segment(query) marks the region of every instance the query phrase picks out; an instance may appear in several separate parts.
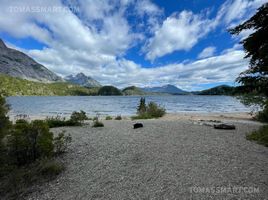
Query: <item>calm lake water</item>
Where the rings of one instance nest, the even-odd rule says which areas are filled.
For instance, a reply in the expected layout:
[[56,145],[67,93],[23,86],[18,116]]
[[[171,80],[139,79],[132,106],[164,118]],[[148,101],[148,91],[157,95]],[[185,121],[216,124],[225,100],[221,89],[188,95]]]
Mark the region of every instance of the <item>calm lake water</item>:
[[[70,115],[73,111],[84,110],[90,115],[95,115],[98,113],[101,115],[113,115],[111,116],[119,115],[128,116],[136,114],[136,109],[140,99],[140,96],[66,96],[62,97],[56,96],[25,96],[23,97],[8,97],[7,100],[11,107],[10,115],[25,114],[31,116],[53,116],[57,115],[66,116]],[[168,113],[191,112],[246,112],[251,110],[246,107],[235,98],[228,96],[205,96],[185,95],[177,96],[146,96],[146,102],[153,101],[165,107]]]

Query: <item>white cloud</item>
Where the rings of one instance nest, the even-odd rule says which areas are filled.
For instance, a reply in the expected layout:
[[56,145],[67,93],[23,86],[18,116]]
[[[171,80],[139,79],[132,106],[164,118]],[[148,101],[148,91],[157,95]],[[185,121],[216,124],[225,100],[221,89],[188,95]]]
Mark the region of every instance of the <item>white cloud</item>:
[[259,8],[262,4],[267,3],[267,0],[227,0],[221,7],[220,11],[218,13],[219,16],[221,16],[222,20],[225,24],[226,25],[230,27],[234,26],[240,23],[245,20],[255,12],[257,8]]
[[211,46],[209,47],[208,47],[202,50],[203,51],[199,53],[198,58],[205,58],[213,56],[216,50],[216,47],[212,46]]
[[183,11],[173,15],[167,18],[163,23],[161,27],[157,30],[152,38],[150,38],[147,44],[142,51],[146,52],[146,58],[150,60],[154,60],[155,58],[160,57],[178,50],[189,50],[198,42],[200,38],[204,37],[214,26],[214,23],[210,20],[206,18],[201,15],[196,15],[189,11]]
[[62,75],[72,74],[82,72],[95,78],[103,84],[113,84],[119,87],[128,86],[130,83],[138,86],[170,84],[176,85],[184,89],[191,89],[197,84],[233,81],[238,74],[245,69],[247,65],[247,61],[243,60],[243,51],[235,49],[229,49],[221,55],[190,62],[186,63],[178,63],[150,68],[144,68],[142,66],[124,58],[125,52],[144,37],[142,33],[135,32],[132,24],[130,25],[127,19],[129,5],[136,5],[135,10],[139,10],[139,14],[141,18],[145,17],[147,21],[142,26],[149,26],[152,31],[156,30],[154,37],[151,38],[144,49],[147,53],[147,58],[151,60],[177,50],[189,50],[203,37],[217,25],[218,21],[208,19],[207,15],[195,14],[189,11],[184,11],[173,15],[164,20],[161,26],[159,23],[159,17],[162,11],[149,0],[138,1],[138,5],[136,0],[115,0],[107,1],[103,0],[97,1],[90,0],[84,1],[70,1],[68,6],[78,6],[81,13],[63,12],[52,12],[48,13],[32,12],[10,12],[9,7],[27,5],[48,7],[51,6],[64,6],[60,0],[50,1],[32,0],[18,1],[0,0],[0,32],[5,32],[17,38],[21,38],[32,37],[48,46],[40,50],[34,49],[23,51],[50,69]]
[[[259,6],[260,7],[267,0],[227,0],[219,9],[216,16],[210,19],[207,15],[199,14],[195,14],[190,11],[182,11],[182,12],[173,14],[163,21],[162,25],[157,28],[154,33],[153,37],[150,38],[147,43],[143,48],[143,52],[146,54],[146,58],[152,61],[159,57],[181,50],[187,51],[189,50],[198,43],[198,41],[204,37],[215,28],[220,25],[224,25],[224,29],[226,32],[226,27],[232,27],[240,23],[253,14]],[[249,31],[244,33],[244,35],[248,35]]]

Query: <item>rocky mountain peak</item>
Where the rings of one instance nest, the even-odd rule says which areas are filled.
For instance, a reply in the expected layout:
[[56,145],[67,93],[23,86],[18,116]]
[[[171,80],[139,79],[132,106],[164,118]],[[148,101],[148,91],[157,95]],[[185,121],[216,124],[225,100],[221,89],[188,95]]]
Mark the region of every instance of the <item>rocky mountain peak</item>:
[[2,39],[0,39],[0,73],[8,75],[14,77],[16,77],[29,80],[42,82],[46,82],[65,81],[60,77],[56,75],[56,74],[49,70],[44,66],[40,64],[26,54],[15,49],[9,48],[6,46]]
[[4,40],[0,39],[0,48],[7,48],[7,47],[3,41]]
[[83,73],[81,72],[76,75],[75,76],[71,75],[65,77],[65,80],[72,83],[77,84],[81,86],[88,87],[100,87],[101,85],[100,83],[89,76],[87,76]]

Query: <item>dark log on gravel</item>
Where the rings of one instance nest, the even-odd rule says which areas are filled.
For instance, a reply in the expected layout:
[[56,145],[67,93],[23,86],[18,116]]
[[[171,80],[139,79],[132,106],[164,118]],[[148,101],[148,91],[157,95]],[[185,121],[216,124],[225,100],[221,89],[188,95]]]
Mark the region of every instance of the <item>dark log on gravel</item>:
[[235,129],[235,125],[231,124],[216,124],[215,123],[214,128],[217,129],[231,130]]
[[134,129],[141,128],[143,127],[143,124],[141,123],[135,123],[133,126]]

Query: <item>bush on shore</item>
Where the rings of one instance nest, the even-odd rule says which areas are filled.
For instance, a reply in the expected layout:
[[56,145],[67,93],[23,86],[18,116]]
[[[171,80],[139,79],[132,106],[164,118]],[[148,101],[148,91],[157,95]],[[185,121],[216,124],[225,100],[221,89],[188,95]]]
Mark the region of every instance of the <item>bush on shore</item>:
[[88,118],[85,112],[81,110],[82,111],[78,112],[74,111],[71,115],[69,120],[66,120],[66,119],[59,116],[54,117],[50,117],[46,118],[46,121],[50,129],[51,128],[57,127],[70,126],[80,126],[85,122],[83,121],[88,120]]
[[107,120],[111,120],[114,119],[110,116],[106,116],[105,120],[106,119]]
[[49,125],[46,120],[35,120],[31,122],[21,119],[16,121],[16,123],[12,125],[7,116],[8,107],[6,104],[4,99],[0,96],[0,151],[0,197],[8,196],[7,199],[20,199],[20,195],[27,189],[27,185],[37,181],[44,175],[53,177],[63,170],[63,165],[54,162],[54,155],[65,152],[68,145],[71,141],[71,135],[65,136],[63,132],[53,139],[53,133],[49,131]]
[[15,166],[12,167],[10,172],[6,173],[5,177],[1,177],[0,186],[0,194],[1,198],[6,199],[24,199],[23,196],[27,192],[28,188],[35,184],[39,184],[43,183],[52,179],[62,172],[65,168],[62,163],[53,159],[44,158],[37,161],[28,165],[19,167]]
[[93,122],[93,125],[91,126],[96,128],[97,127],[104,127],[104,125],[101,121],[100,122],[98,117],[97,116]]
[[166,111],[164,107],[162,107],[154,102],[149,102],[147,106],[145,102],[145,98],[141,98],[137,110],[137,116],[133,116],[132,119],[144,119],[159,118],[165,115],[166,113]]
[[256,141],[257,143],[265,146],[268,147],[268,125],[264,125],[266,126],[262,126],[259,130],[255,131],[252,133],[246,136],[246,139],[253,141]]

